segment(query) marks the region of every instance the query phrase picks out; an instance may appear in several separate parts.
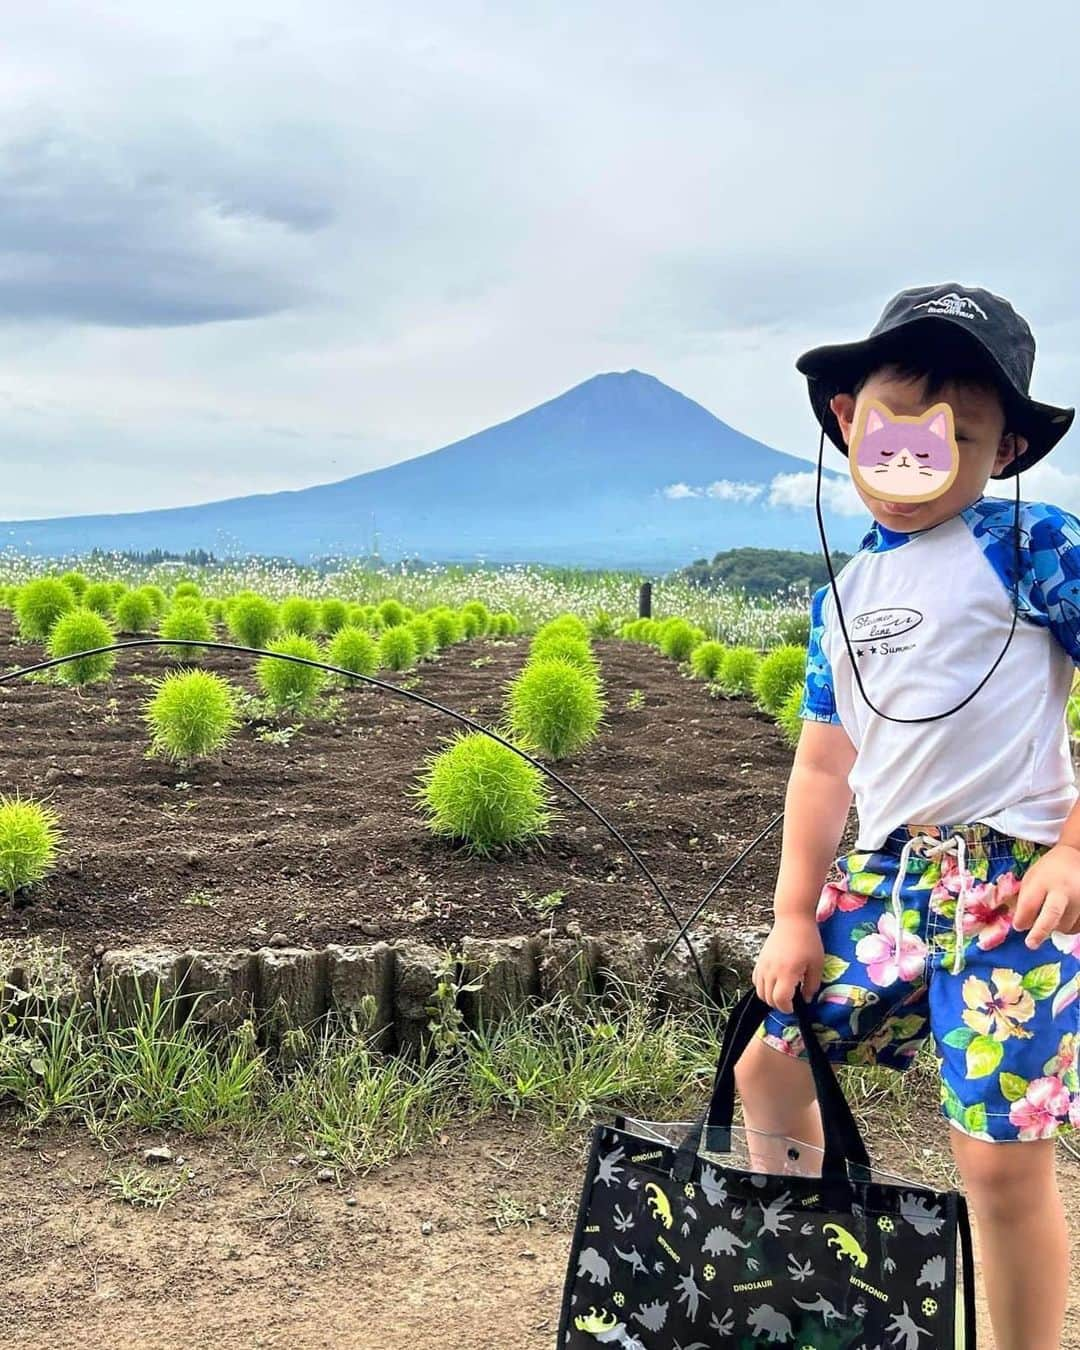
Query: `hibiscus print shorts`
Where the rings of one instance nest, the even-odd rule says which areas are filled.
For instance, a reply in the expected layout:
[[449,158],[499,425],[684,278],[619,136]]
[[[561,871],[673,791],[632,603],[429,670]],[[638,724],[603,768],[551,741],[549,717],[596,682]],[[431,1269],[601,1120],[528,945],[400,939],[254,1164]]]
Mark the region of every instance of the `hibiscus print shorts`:
[[[1080,1125],[1078,1050],[1080,1041],[1080,937],[1057,933],[1033,951],[1025,946],[1026,933],[1013,930],[1008,900],[1014,899],[1026,869],[1047,850],[1045,845],[1010,837],[982,824],[906,826],[892,832],[881,851],[852,853],[839,857],[818,901],[817,914],[826,953],[822,983],[810,1006],[821,1042],[833,1062],[908,1068],[928,1035],[932,1037],[940,1072],[942,1111],[954,1126],[972,1136],[996,1142],[1048,1138]],[[771,1009],[758,1034],[773,1047],[797,1057],[805,1053],[794,1017]]]

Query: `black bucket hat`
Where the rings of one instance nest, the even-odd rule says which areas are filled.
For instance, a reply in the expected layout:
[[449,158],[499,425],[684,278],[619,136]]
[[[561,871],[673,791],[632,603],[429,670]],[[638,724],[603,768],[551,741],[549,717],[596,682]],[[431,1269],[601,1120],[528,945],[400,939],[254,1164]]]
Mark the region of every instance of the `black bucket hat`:
[[1005,479],[1035,464],[1053,449],[1072,424],[1075,410],[1036,402],[1029,393],[1036,346],[1030,327],[1007,301],[985,290],[948,283],[936,286],[907,289],[892,297],[866,340],[818,347],[804,353],[796,362],[797,369],[807,377],[810,399],[815,415],[830,439],[844,454],[848,453],[837,421],[828,404],[835,393],[853,392],[855,384],[877,363],[896,356],[901,343],[910,350],[921,329],[939,339],[945,324],[958,343],[977,353],[1001,392],[1009,431],[1026,437],[1029,448],[997,475]]

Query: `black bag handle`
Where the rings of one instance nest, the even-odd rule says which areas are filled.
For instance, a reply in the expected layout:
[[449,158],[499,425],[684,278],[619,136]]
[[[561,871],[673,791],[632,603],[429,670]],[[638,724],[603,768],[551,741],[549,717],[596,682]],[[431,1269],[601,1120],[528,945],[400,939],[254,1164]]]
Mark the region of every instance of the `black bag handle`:
[[[677,1152],[676,1175],[682,1180],[688,1180],[701,1147],[711,1153],[730,1152],[735,1099],[735,1065],[771,1008],[750,988],[731,1010],[725,1031],[708,1112],[693,1127]],[[822,1118],[825,1145],[822,1172],[823,1181],[840,1183],[845,1190],[850,1180],[869,1180],[870,1161],[861,1133],[834,1072],[813,1029],[810,1014],[800,989],[795,990],[793,1005],[806,1048]]]

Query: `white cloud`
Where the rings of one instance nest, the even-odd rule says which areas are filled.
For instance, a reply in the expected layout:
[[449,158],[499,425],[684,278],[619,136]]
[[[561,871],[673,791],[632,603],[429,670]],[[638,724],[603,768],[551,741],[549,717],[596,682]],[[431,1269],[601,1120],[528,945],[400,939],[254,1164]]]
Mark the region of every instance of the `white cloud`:
[[721,500],[734,501],[753,501],[760,497],[764,489],[762,485],[728,480],[717,480],[709,485],[705,490],[708,497]]
[[680,482],[668,486],[663,489],[663,495],[670,500],[681,500],[691,498],[698,498],[702,496],[702,490]]
[[[816,474],[812,472],[799,472],[776,475],[769,485],[768,506],[798,509],[813,509],[815,501]],[[821,500],[824,508],[844,516],[856,516],[866,514],[867,509],[856,492],[849,477],[823,477],[821,488]]]
[[[1022,500],[1039,500],[1053,503],[1075,514],[1080,515],[1080,474],[1070,473],[1044,460],[1022,474],[1020,483]],[[1009,498],[1015,494],[1015,485],[1009,480],[987,484],[991,495]]]

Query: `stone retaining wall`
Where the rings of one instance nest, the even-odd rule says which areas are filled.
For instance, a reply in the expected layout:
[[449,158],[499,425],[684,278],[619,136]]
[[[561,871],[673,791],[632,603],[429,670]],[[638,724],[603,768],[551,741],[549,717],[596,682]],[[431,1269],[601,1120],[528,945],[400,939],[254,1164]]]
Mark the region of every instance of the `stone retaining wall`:
[[[660,1008],[700,1006],[704,996],[689,956],[683,946],[655,971],[668,940],[638,936],[467,938],[454,953],[412,940],[312,949],[288,947],[222,951],[135,948],[108,950],[90,967],[75,969],[56,951],[8,951],[0,964],[0,1004],[16,1012],[27,1005],[26,993],[45,986],[67,1000],[84,1000],[99,991],[114,1023],[129,1021],[140,999],[177,996],[170,1017],[210,1027],[234,1028],[252,1015],[265,1043],[275,1043],[286,1026],[316,1026],[328,1013],[355,1014],[378,1029],[381,1048],[415,1053],[426,1037],[439,981],[478,987],[461,989],[456,1000],[468,1025],[497,1018],[530,1001],[561,995],[576,999],[621,988],[650,986],[649,995]],[[763,933],[759,929],[720,936],[692,938],[713,996],[745,984]]]

